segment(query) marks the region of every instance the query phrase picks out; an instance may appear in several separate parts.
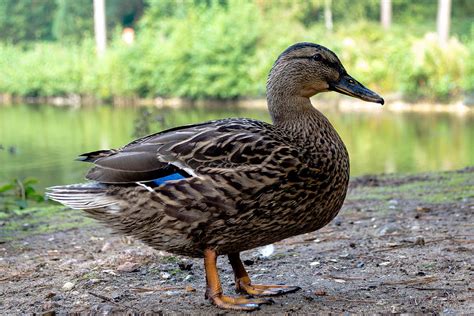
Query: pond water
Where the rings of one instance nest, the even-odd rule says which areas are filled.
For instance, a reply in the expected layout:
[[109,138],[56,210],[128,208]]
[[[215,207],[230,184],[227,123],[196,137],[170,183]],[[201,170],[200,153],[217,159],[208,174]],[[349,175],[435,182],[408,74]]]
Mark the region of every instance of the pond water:
[[[248,117],[269,121],[269,116],[265,110],[248,110],[224,108],[164,110],[137,108],[120,108],[108,106],[73,108],[42,105],[15,105],[11,106],[0,106],[0,179],[0,184],[16,178],[34,177],[38,179],[40,189],[52,185],[80,182],[90,165],[73,160],[81,153],[102,149],[118,147],[134,139],[134,135],[146,133],[149,126],[151,132],[175,126],[212,119],[231,117]],[[324,111],[338,131],[346,144],[351,158],[351,175],[399,172],[406,173],[413,172],[456,169],[474,164],[474,115],[465,115],[430,113],[398,113],[377,110],[373,112],[352,112]]]

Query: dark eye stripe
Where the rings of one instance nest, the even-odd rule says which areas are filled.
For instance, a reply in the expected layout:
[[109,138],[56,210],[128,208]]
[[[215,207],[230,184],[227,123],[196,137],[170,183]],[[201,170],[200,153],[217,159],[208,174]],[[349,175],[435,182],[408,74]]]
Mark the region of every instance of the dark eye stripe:
[[[332,62],[328,60],[323,57],[319,60],[317,61],[321,62],[327,66],[335,68],[339,68],[339,64],[336,62]],[[310,56],[297,56],[290,58],[293,59],[308,59],[312,60],[314,59],[314,55]]]

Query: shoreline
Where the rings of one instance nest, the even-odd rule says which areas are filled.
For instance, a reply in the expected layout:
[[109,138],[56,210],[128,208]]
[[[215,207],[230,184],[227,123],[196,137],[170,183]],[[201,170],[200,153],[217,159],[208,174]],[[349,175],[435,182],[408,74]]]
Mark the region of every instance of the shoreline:
[[[106,104],[119,107],[138,107],[147,106],[159,108],[171,108],[175,109],[192,107],[205,108],[221,107],[223,105],[231,107],[247,109],[267,109],[267,104],[264,98],[229,100],[215,100],[211,99],[197,100],[192,100],[181,98],[161,98],[115,97],[110,100],[105,101],[95,97],[78,95],[47,97],[22,97],[5,94],[0,94],[0,106],[7,106],[19,104],[41,105],[45,104],[57,106],[84,107]],[[405,112],[412,112],[425,113],[429,112],[442,113],[452,113],[462,115],[469,115],[474,114],[474,104],[466,105],[467,97],[464,101],[460,100],[444,104],[435,102],[424,101],[414,102],[408,102],[399,97],[388,96],[385,105],[381,106],[376,105],[356,99],[342,96],[326,95],[311,98],[316,107],[322,109],[335,109],[341,112],[371,112],[378,111]]]

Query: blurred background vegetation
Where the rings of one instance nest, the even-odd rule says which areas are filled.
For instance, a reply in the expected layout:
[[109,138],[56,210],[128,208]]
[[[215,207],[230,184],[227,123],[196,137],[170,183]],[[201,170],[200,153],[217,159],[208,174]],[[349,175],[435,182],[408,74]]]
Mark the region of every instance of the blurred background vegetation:
[[[354,107],[349,111],[341,111],[333,97],[315,102],[330,105],[323,109],[344,140],[351,156],[351,176],[387,172],[416,172],[457,169],[474,164],[474,110],[455,105],[460,101],[474,100],[474,0],[158,0],[105,0],[106,50],[101,55],[95,40],[94,5],[104,0],[0,0],[0,227],[4,210],[29,207],[42,202],[41,191],[47,186],[83,181],[83,176],[89,165],[71,161],[78,154],[104,148],[118,147],[140,136],[174,126],[227,117],[247,117],[271,121],[265,108],[238,109],[225,100],[264,98],[267,74],[279,53],[293,43],[303,41],[320,43],[335,51],[351,74],[372,89],[386,97],[428,103],[451,103],[455,106],[436,106],[447,113],[439,113],[431,106],[427,112],[390,112],[387,108],[371,107],[365,112]],[[177,97],[215,106],[206,108],[194,107],[190,108],[112,107],[108,105],[131,102],[126,100]],[[449,36],[441,37],[437,20],[441,3],[451,2]],[[80,101],[71,103],[91,103],[91,107],[54,107],[48,96]],[[391,24],[382,18],[382,7],[391,2]],[[140,100],[155,105],[158,100]],[[20,103],[40,103],[39,107]]]
[[[389,28],[380,24],[380,0],[319,0],[301,1],[281,0],[277,1],[255,0],[106,0],[108,46],[105,56],[96,59],[92,0],[1,0],[0,7],[0,93],[23,97],[80,95],[96,97],[106,101],[114,97],[182,97],[192,99],[234,99],[240,97],[264,97],[266,76],[277,55],[290,44],[299,41],[317,42],[333,49],[353,75],[376,91],[397,93],[409,100],[425,99],[444,102],[458,99],[474,91],[474,0],[452,0],[451,23],[451,36],[444,46],[439,46],[435,32],[438,0],[392,0],[392,22]],[[123,28],[134,28],[135,39],[132,45],[122,40]]]

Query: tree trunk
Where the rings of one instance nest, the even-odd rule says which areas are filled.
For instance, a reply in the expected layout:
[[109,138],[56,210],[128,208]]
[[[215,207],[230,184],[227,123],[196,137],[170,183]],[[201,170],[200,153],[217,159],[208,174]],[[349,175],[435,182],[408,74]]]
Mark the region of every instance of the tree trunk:
[[332,31],[333,29],[332,10],[332,0],[325,0],[324,15],[326,29],[329,31]]
[[384,29],[389,29],[391,25],[392,15],[392,5],[391,0],[381,0],[381,23]]
[[106,48],[106,31],[105,8],[105,0],[93,0],[94,14],[94,26],[96,45],[97,56],[103,56],[105,52]]
[[451,0],[438,0],[437,26],[438,39],[441,46],[445,46],[449,38],[450,21],[451,9]]

